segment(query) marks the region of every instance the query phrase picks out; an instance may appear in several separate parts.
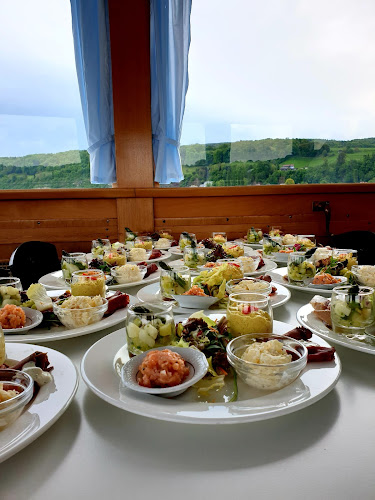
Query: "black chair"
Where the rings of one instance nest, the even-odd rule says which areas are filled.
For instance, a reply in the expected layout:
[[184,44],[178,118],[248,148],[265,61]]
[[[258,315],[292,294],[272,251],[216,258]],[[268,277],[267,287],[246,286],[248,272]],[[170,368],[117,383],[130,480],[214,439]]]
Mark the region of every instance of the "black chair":
[[331,235],[331,246],[338,248],[348,248],[358,250],[358,260],[359,264],[375,265],[375,233],[370,231],[352,231],[336,235]]
[[37,283],[40,277],[51,272],[61,269],[60,262],[55,245],[47,242],[34,241],[30,241],[21,244],[14,252],[10,261],[10,268],[13,276],[20,278],[22,285],[25,290],[33,283]]

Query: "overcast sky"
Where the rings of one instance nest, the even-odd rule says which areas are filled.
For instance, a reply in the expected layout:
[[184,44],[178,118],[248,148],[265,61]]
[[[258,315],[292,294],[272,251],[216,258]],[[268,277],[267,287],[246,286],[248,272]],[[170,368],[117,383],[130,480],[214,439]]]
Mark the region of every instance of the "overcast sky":
[[[189,68],[190,80],[182,139],[182,144],[229,141],[248,139],[299,137],[348,139],[374,136],[375,114],[375,0],[272,0],[193,0],[192,33]],[[75,69],[69,0],[2,0],[0,6],[0,157],[63,151],[87,147],[84,131]]]

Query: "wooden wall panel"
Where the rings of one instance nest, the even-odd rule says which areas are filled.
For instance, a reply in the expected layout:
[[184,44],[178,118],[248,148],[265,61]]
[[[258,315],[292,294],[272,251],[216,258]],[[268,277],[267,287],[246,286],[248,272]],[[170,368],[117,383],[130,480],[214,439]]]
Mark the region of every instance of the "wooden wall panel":
[[120,240],[124,239],[124,228],[128,227],[137,232],[152,232],[154,229],[154,223],[153,198],[123,198],[117,200],[118,224],[118,235]]

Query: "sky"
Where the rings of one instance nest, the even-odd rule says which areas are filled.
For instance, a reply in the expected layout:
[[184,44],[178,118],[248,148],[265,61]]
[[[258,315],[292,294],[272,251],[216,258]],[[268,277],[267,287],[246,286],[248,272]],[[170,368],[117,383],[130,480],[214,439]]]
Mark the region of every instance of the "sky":
[[[189,86],[181,142],[185,144],[253,139],[302,137],[330,139],[348,139],[374,136],[375,112],[375,68],[374,33],[375,5],[374,0],[262,0],[193,0],[191,23],[192,38],[189,56]],[[0,4],[0,142],[0,156],[20,156],[36,153],[49,153],[87,148],[76,76],[69,0],[3,0]]]

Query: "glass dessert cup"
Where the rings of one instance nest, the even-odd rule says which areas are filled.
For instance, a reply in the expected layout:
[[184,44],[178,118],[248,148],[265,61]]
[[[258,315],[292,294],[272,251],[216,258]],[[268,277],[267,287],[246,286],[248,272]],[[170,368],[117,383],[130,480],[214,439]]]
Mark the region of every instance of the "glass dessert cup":
[[134,242],[134,247],[137,248],[142,248],[146,250],[152,250],[153,246],[153,242],[151,237],[149,236],[137,236]]
[[[292,383],[300,374],[307,364],[307,349],[303,344],[296,340],[285,336],[273,334],[256,334],[243,335],[230,341],[226,348],[228,361],[236,371],[239,376],[247,385],[261,390],[272,391],[278,390]],[[275,340],[279,341],[282,345],[283,349],[291,356],[291,361],[285,363],[275,364],[264,364],[248,361],[242,358],[247,348],[257,343],[262,343]]]
[[94,258],[99,258],[103,256],[105,252],[106,251],[110,251],[111,249],[111,244],[109,239],[95,239],[97,240],[92,240],[92,243],[91,252]]
[[103,261],[110,265],[111,266],[120,266],[126,264],[127,260],[126,253],[120,249],[116,251],[112,250],[104,253]]
[[130,355],[137,355],[150,349],[160,347],[171,345],[176,336],[174,319],[172,309],[172,305],[168,305],[160,303],[145,303],[147,302],[129,306],[126,319],[126,328],[127,344]]
[[331,314],[332,326],[334,333],[343,334],[347,337],[359,340],[363,340],[366,336],[365,329],[374,323],[375,319],[374,292],[374,288],[362,286],[353,286],[347,285],[334,288],[332,292],[331,303]]
[[186,266],[180,265],[182,266],[177,266],[170,270],[160,269],[160,290],[162,298],[171,298],[173,299],[172,295],[181,295],[187,291],[191,288],[191,280],[190,269]]
[[251,227],[247,232],[247,243],[251,244],[252,243],[259,243],[263,237],[263,233],[261,229],[259,228],[255,228]]
[[1,277],[0,280],[0,286],[11,286],[21,291],[22,291],[22,285],[20,279],[17,277]]
[[269,233],[269,236],[270,238],[281,237],[283,234],[281,226],[271,226]]
[[281,236],[277,236],[271,237],[269,234],[269,238],[263,238],[263,254],[264,256],[272,258],[273,255],[277,253],[283,248],[282,245],[282,238]]
[[289,254],[288,259],[288,279],[289,283],[294,285],[305,286],[309,284],[313,279],[316,273],[316,267],[310,260],[305,258],[305,253],[301,252],[294,252]]
[[72,274],[77,271],[88,269],[88,265],[85,253],[75,252],[77,253],[71,253],[68,255],[62,255],[61,266],[63,277],[66,283],[69,284],[71,283]]
[[160,238],[164,238],[166,239],[173,240],[174,239],[172,234],[172,230],[168,228],[163,228],[163,229],[159,231],[159,234]]
[[183,256],[184,264],[191,269],[195,269],[199,266],[203,266],[206,262],[205,249],[193,248],[190,246],[186,246],[183,251]]
[[18,370],[8,369],[0,369],[0,382],[3,386],[4,390],[16,391],[17,395],[5,401],[0,401],[0,432],[13,423],[22,413],[26,405],[32,399],[34,384],[33,380],[29,374]]
[[85,308],[73,308],[63,307],[57,303],[53,303],[53,311],[59,319],[61,323],[69,329],[81,328],[82,327],[99,322],[103,317],[108,308],[108,300],[104,298],[101,298],[102,303],[96,306]]
[[212,238],[215,243],[218,244],[223,244],[227,242],[227,237],[226,232],[213,232],[212,234]]
[[[188,246],[191,246],[191,242],[185,235],[181,234],[179,240],[179,246],[181,251],[183,251],[184,248]],[[197,246],[197,239],[195,234],[193,233],[189,233],[190,238],[194,241]]]
[[73,272],[71,280],[71,291],[72,295],[77,296],[94,296],[99,295],[105,298],[106,288],[105,281],[105,276],[102,270],[83,270]]
[[239,293],[233,293],[229,295],[226,314],[228,323],[228,330],[233,337],[254,333],[272,333],[273,329],[273,314],[271,305],[268,296],[258,293],[243,292]]

